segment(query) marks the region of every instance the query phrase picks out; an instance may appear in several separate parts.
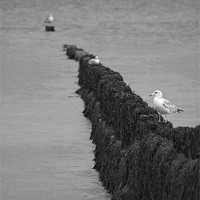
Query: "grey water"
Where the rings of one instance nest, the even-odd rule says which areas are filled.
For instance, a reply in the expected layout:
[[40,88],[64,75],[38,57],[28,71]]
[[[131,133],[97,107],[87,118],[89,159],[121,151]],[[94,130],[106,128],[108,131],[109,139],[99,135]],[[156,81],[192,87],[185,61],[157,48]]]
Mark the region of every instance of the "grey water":
[[[199,0],[189,0],[133,0],[85,0],[1,0],[1,58],[1,155],[0,159],[1,179],[0,191],[2,200],[37,200],[55,199],[62,200],[97,199],[106,200],[111,198],[99,181],[98,173],[94,170],[93,154],[94,146],[90,140],[91,125],[82,114],[84,106],[83,101],[74,93],[79,87],[77,83],[78,63],[68,60],[62,50],[62,44],[74,44],[100,57],[102,64],[122,74],[126,83],[152,107],[152,100],[148,95],[159,88],[166,98],[184,110],[184,113],[168,116],[168,120],[176,126],[194,126],[199,124],[199,85]],[[43,22],[50,13],[54,14],[55,32],[45,32]]]

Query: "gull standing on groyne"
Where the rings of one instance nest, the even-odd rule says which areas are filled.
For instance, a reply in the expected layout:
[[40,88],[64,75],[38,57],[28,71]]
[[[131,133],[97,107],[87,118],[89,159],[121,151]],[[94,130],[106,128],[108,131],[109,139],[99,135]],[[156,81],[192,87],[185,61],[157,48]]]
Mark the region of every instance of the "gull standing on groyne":
[[160,114],[163,115],[165,115],[173,113],[178,113],[183,112],[183,110],[178,108],[176,107],[178,106],[173,105],[169,100],[162,98],[162,92],[159,90],[154,91],[152,94],[148,95],[150,96],[154,96],[153,103],[154,107],[159,114],[159,122],[160,120]]
[[100,61],[97,55],[96,54],[95,58],[90,59],[88,62],[90,65],[99,65],[100,63]]
[[43,22],[46,23],[52,23],[54,19],[53,16],[53,14],[49,14],[51,15]]

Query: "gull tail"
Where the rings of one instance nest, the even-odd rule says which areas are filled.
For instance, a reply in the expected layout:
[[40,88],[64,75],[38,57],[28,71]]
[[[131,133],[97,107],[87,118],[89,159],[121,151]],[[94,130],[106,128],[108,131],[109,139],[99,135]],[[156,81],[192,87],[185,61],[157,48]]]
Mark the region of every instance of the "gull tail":
[[51,22],[47,19],[43,22],[45,23],[49,23]]
[[183,110],[178,108],[177,111],[178,113],[183,112],[185,111]]

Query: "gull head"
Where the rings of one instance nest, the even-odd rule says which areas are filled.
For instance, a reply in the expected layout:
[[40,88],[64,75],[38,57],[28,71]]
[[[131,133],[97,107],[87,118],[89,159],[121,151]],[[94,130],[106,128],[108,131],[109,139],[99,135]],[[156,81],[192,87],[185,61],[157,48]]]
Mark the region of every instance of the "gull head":
[[95,59],[98,59],[98,56],[96,54]]
[[154,91],[152,94],[148,95],[150,96],[158,97],[162,98],[162,92],[159,90]]

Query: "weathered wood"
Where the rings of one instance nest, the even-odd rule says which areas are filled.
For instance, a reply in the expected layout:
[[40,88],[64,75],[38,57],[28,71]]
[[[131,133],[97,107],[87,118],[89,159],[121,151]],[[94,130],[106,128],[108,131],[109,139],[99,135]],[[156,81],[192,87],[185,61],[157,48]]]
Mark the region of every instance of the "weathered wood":
[[46,25],[45,28],[46,31],[49,32],[55,32],[55,30],[54,26],[52,26]]

